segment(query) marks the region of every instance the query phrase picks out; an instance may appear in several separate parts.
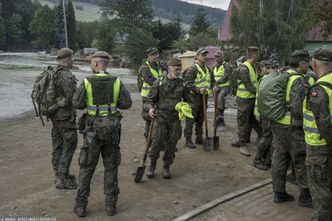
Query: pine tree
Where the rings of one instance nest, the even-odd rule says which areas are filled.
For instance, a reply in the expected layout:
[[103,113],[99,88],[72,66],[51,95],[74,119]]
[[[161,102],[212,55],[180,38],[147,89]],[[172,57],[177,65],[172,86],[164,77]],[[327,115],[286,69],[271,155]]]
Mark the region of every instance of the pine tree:
[[207,19],[207,15],[206,11],[202,8],[199,8],[196,13],[193,23],[190,29],[190,34],[193,36],[203,32],[206,32],[210,26],[210,25]]
[[76,33],[77,35],[76,24],[75,13],[73,5],[71,0],[69,0],[67,7],[67,21],[68,39],[68,44],[70,49],[76,50],[78,49],[77,38]]
[[5,29],[5,25],[3,15],[2,7],[2,3],[0,0],[0,49],[4,49],[6,40],[6,36],[5,31],[6,33]]
[[65,34],[64,23],[63,4],[62,0],[59,0],[59,3],[56,9],[55,22],[55,34],[56,44],[56,48],[60,49],[66,46]]

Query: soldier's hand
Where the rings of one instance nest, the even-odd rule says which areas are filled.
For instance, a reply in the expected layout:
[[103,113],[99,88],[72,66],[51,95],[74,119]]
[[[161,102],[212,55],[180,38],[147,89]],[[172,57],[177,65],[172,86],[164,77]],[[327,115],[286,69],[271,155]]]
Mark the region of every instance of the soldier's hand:
[[207,93],[207,89],[205,88],[200,88],[200,93],[203,94]]
[[213,92],[216,96],[220,91],[220,89],[219,88],[215,86],[214,88],[213,86]]
[[153,119],[155,119],[156,115],[155,112],[155,108],[150,108],[149,111],[149,116]]

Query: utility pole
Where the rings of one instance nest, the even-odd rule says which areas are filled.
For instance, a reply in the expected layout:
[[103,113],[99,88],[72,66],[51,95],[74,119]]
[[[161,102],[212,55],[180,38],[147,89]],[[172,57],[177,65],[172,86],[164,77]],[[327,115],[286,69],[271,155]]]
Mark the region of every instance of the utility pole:
[[65,44],[68,49],[68,40],[67,27],[66,12],[65,0],[62,0],[63,5],[63,9],[64,23],[65,39]]

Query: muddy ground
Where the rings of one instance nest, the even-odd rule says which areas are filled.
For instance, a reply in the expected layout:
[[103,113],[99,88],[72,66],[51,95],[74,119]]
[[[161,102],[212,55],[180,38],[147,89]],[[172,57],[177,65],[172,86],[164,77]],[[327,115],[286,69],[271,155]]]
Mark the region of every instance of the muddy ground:
[[[236,127],[234,116],[227,116],[226,122],[227,126],[225,131],[220,133],[221,141],[221,150],[212,152],[204,152],[201,145],[193,151],[184,147],[184,138],[178,144],[179,151],[176,155],[175,163],[172,167],[173,178],[169,180],[164,180],[161,175],[162,163],[159,159],[156,178],[149,180],[144,177],[144,182],[139,184],[134,183],[133,173],[139,164],[134,161],[135,157],[141,158],[144,147],[144,140],[142,134],[143,123],[140,116],[141,101],[138,94],[133,94],[134,104],[130,110],[123,112],[123,132],[121,144],[122,152],[122,162],[119,172],[119,181],[121,192],[118,204],[118,214],[111,220],[170,220],[220,196],[257,182],[269,177],[269,172],[259,171],[252,166],[253,156],[248,158],[239,154],[238,150],[229,146],[230,142],[236,138]],[[58,220],[69,221],[80,220],[72,211],[76,190],[57,190],[53,184],[54,178],[51,163],[51,141],[50,137],[51,123],[42,128],[40,121],[33,116],[33,112],[29,111],[18,118],[11,120],[0,120],[0,172],[1,176],[0,185],[0,217],[54,217]],[[92,181],[91,190],[91,195],[85,220],[109,220],[104,211],[103,178],[103,168],[101,159]],[[79,134],[79,143],[72,163],[71,172],[77,175],[79,170],[77,161],[83,137]],[[255,153],[255,144],[249,144],[250,153]],[[212,125],[211,119],[208,124]]]

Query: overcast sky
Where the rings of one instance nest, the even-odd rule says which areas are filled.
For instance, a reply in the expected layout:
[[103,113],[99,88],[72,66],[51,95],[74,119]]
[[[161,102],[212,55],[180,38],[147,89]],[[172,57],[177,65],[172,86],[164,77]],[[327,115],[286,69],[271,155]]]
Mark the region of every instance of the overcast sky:
[[230,0],[201,0],[203,1],[199,0],[182,0],[180,1],[184,1],[197,4],[201,4],[202,1],[202,4],[208,6],[216,8],[220,8],[226,10],[228,9],[228,7]]

